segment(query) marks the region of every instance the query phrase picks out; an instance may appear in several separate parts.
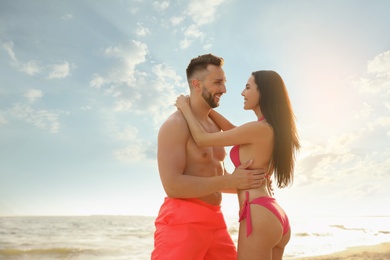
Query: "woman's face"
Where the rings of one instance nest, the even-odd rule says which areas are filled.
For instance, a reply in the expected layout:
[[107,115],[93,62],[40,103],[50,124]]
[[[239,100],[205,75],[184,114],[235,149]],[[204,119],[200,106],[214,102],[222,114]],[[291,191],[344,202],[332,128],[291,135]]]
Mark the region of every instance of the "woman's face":
[[241,94],[244,98],[244,109],[247,110],[253,110],[259,106],[260,97],[260,93],[254,79],[254,75],[251,75],[248,80],[244,89]]

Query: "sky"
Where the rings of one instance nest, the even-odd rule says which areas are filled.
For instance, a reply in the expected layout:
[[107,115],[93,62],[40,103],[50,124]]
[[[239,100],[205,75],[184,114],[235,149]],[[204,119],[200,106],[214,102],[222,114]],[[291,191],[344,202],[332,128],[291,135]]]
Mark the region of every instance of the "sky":
[[[297,1],[200,0],[152,1],[141,0],[93,1],[42,1],[2,0],[0,4],[0,216],[25,215],[156,215],[165,196],[159,177],[156,158],[158,129],[166,118],[177,109],[172,105],[179,94],[189,94],[184,70],[192,58],[209,52],[224,58],[227,90],[217,110],[237,125],[257,119],[252,111],[244,111],[241,93],[251,72],[258,70],[276,70],[285,81],[296,117],[302,148],[297,156],[294,182],[291,187],[275,190],[275,197],[290,215],[329,215],[333,216],[390,215],[390,33],[390,1],[335,0]],[[224,195],[222,207],[226,215],[237,216],[238,204],[235,195]],[[227,156],[225,162],[228,172],[235,170]]]

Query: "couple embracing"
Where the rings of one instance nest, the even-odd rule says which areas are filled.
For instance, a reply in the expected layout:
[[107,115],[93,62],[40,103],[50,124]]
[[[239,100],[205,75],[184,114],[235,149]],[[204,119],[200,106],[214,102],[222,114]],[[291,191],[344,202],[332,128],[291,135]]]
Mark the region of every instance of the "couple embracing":
[[[274,198],[270,181],[274,179],[280,189],[292,183],[296,150],[300,148],[294,117],[289,97],[283,80],[277,72],[264,70],[252,72],[241,94],[244,98],[244,109],[253,111],[257,119],[240,126],[235,126],[213,109],[219,105],[220,99],[226,91],[226,78],[222,67],[224,60],[211,54],[205,54],[191,60],[186,70],[190,92],[189,96],[180,95],[177,99],[175,105],[178,109],[161,126],[158,137],[158,164],[161,181],[167,195],[161,207],[155,222],[154,247],[151,259],[197,259],[224,260],[235,259],[246,260],[257,259],[261,260],[282,259],[284,249],[290,239],[291,231],[287,215]],[[237,250],[229,234],[220,208],[223,192],[237,194],[240,208],[239,217],[240,224]],[[233,173],[228,173],[224,166],[225,146],[233,146],[230,153],[230,158],[236,167]]]

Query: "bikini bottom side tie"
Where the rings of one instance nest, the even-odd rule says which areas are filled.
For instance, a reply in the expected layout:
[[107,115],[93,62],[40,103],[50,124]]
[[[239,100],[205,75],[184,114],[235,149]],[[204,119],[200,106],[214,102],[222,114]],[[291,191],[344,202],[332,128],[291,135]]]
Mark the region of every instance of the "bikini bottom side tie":
[[249,193],[247,190],[245,193],[246,198],[243,204],[239,218],[239,222],[240,222],[245,219],[246,219],[246,228],[247,238],[252,232],[252,226],[251,215],[249,197]]

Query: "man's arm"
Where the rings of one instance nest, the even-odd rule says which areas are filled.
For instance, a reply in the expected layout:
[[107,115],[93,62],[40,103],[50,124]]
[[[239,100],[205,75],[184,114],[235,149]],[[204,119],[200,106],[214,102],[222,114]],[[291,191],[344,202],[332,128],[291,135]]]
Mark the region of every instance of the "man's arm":
[[[250,160],[242,164],[236,168],[235,169],[232,173],[227,172],[226,168],[224,166],[224,175],[227,176],[231,176],[232,178],[236,178],[240,175],[242,180],[240,184],[235,186],[232,188],[228,188],[221,190],[221,192],[226,193],[231,193],[236,194],[238,189],[248,189],[257,188],[263,184],[266,179],[266,170],[264,169],[260,169],[248,170],[247,168],[251,166],[253,162],[253,159],[250,159]],[[259,180],[258,178],[251,180],[247,178],[245,180],[244,176],[247,176],[249,172],[253,171],[253,175],[257,175],[262,177]],[[248,187],[251,186],[253,187]]]
[[190,135],[187,124],[180,111],[177,111],[164,123],[160,129],[158,137],[158,150],[157,154],[160,177],[165,191],[168,197],[181,198],[193,198],[205,196],[218,191],[240,189],[247,189],[260,187],[264,179],[264,170],[245,170],[252,163],[250,162],[237,168],[233,174],[228,174],[220,176],[208,177],[204,177],[185,175],[184,171],[186,164],[186,145]]

